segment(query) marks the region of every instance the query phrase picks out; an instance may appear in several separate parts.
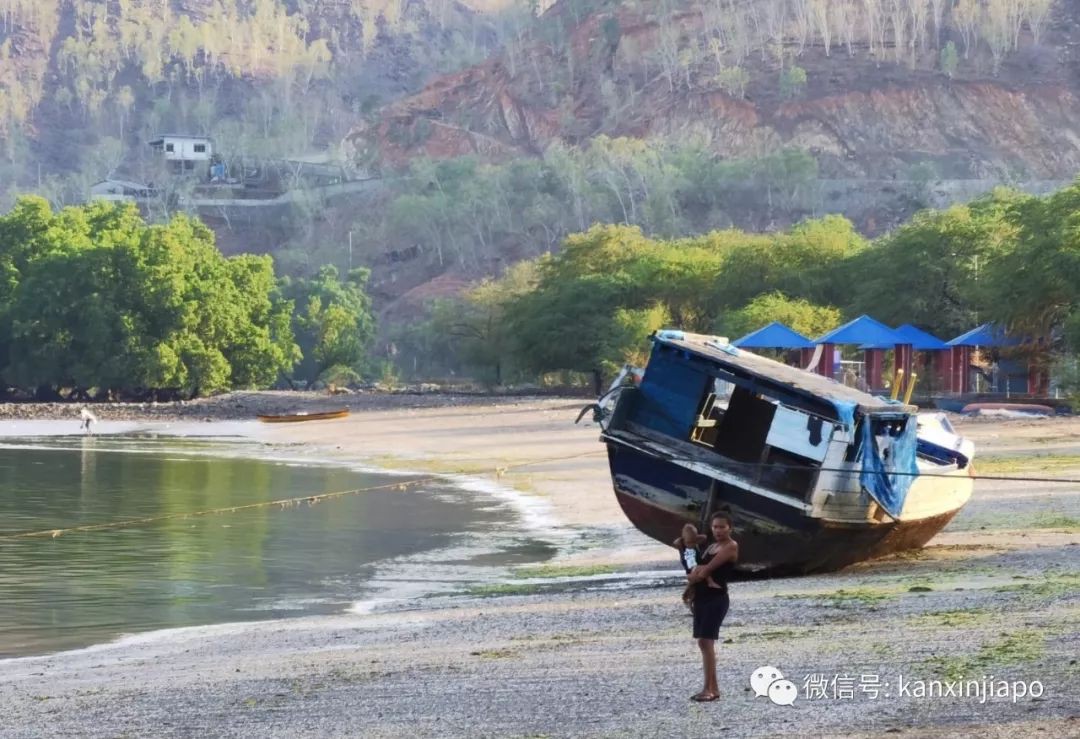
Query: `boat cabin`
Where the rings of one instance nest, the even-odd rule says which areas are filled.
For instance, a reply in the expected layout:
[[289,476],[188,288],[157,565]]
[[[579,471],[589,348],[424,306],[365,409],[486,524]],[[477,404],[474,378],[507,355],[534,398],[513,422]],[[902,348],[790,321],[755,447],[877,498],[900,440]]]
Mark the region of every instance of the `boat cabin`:
[[736,475],[754,485],[808,502],[827,458],[838,464],[855,462],[862,448],[864,423],[869,423],[869,434],[887,459],[891,445],[904,438],[914,447],[915,407],[879,398],[824,378],[733,347],[723,339],[675,331],[657,333],[644,377],[632,397],[621,397],[608,427],[609,433],[624,430]]

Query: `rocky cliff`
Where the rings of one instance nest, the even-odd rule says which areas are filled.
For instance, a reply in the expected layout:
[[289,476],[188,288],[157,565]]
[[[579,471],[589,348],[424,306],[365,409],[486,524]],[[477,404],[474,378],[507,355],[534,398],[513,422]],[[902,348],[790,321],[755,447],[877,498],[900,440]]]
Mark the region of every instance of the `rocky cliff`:
[[540,153],[554,141],[576,144],[598,134],[633,137],[704,137],[718,157],[747,157],[792,146],[816,156],[823,177],[904,179],[913,166],[929,167],[936,177],[985,180],[1072,179],[1080,169],[1080,2],[1036,0],[897,0],[893,2],[786,0],[631,2],[563,2],[552,7],[532,33],[479,65],[438,79],[417,94],[385,107],[374,120],[355,126],[345,139],[350,155],[389,169],[419,155],[439,158],[470,154],[493,158]]

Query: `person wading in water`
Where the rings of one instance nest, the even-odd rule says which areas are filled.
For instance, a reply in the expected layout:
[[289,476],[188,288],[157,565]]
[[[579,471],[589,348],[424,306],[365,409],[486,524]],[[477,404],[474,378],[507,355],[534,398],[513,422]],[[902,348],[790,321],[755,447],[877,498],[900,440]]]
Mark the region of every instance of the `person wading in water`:
[[693,623],[693,637],[697,639],[703,662],[704,688],[690,699],[700,702],[712,701],[719,698],[716,667],[715,642],[718,637],[719,628],[729,608],[727,582],[738,558],[738,545],[731,536],[731,521],[725,513],[714,513],[710,519],[710,531],[713,542],[703,552],[699,563],[687,576],[688,582],[695,585]]

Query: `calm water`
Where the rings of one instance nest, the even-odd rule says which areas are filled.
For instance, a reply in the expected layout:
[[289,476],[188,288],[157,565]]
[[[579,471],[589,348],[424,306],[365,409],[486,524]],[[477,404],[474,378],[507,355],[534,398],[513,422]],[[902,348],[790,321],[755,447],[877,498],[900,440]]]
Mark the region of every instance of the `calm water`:
[[104,641],[122,634],[165,628],[292,615],[361,610],[376,601],[462,588],[512,563],[544,559],[551,548],[520,534],[518,513],[488,496],[435,484],[352,495],[311,506],[271,507],[45,538],[5,540],[7,534],[204,510],[363,487],[411,479],[360,473],[343,468],[237,457],[236,444],[128,438],[0,439],[0,657],[41,653]]

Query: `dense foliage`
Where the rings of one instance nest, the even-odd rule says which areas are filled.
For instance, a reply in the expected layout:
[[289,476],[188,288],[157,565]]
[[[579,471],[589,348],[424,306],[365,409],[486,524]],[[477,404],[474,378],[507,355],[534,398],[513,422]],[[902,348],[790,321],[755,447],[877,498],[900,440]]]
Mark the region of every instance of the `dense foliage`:
[[[557,248],[567,235],[588,229],[593,223],[614,223],[640,226],[646,234],[671,237],[731,226],[741,214],[757,213],[760,227],[791,213],[811,215],[818,204],[816,160],[805,152],[786,150],[747,159],[726,160],[711,151],[707,139],[651,140],[598,136],[581,148],[554,144],[539,158],[519,158],[488,164],[473,156],[438,161],[415,159],[403,174],[383,179],[385,206],[369,209],[350,227],[357,257],[373,261],[389,259],[388,245],[409,245],[411,259],[442,269],[457,265],[471,271],[485,271],[497,259],[531,257]],[[282,255],[288,265],[344,263],[345,253],[336,242],[310,248],[304,236]]]
[[[807,221],[779,234],[751,234],[732,229],[672,240],[647,238],[636,226],[597,226],[567,238],[561,252],[521,265],[502,282],[487,281],[455,303],[442,303],[428,331],[445,331],[445,326],[483,324],[484,331],[462,332],[449,348],[464,365],[511,368],[519,378],[558,370],[607,374],[627,360],[640,360],[646,335],[662,325],[737,337],[777,319],[812,338],[865,312],[893,325],[908,322],[948,339],[987,321],[995,321],[1025,341],[1020,351],[1032,358],[1050,361],[1051,355],[1080,349],[1080,181],[1046,198],[1000,189],[967,205],[920,213],[896,231],[872,242],[865,241],[844,218],[833,216]],[[478,362],[478,343],[483,345],[484,359]]]
[[282,292],[293,301],[297,308],[294,325],[303,359],[297,369],[296,377],[307,381],[324,380],[345,385],[359,379],[359,371],[367,358],[367,352],[375,333],[374,319],[371,310],[371,301],[365,291],[369,270],[359,268],[351,271],[343,282],[334,266],[324,266],[315,278],[294,280],[286,278],[282,285]]
[[[359,367],[373,329],[369,303],[363,291],[364,274],[353,275],[343,285],[332,268],[311,281],[287,285],[287,297],[278,287],[270,257],[245,255],[224,258],[215,246],[212,233],[200,223],[182,215],[163,225],[146,226],[134,207],[99,203],[54,212],[43,198],[26,197],[0,219],[0,387],[14,386],[37,391],[39,397],[55,397],[62,392],[85,398],[92,390],[105,395],[153,395],[186,396],[239,387],[266,387],[301,361],[293,326],[314,366],[301,376],[312,380],[328,365]],[[293,317],[294,299],[302,309]]]

